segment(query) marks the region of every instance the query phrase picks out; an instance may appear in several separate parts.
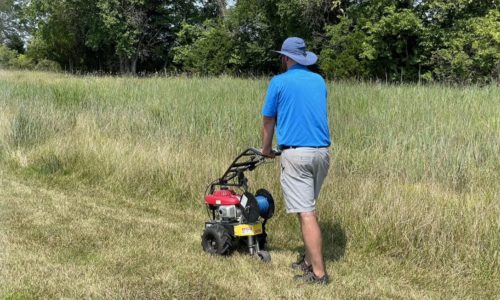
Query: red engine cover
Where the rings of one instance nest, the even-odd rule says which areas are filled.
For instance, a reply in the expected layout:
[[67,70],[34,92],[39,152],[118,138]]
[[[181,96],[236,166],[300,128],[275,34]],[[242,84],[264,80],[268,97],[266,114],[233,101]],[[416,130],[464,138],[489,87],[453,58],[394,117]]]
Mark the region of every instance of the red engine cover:
[[237,194],[232,190],[217,190],[212,194],[206,195],[205,198],[205,202],[206,204],[215,205],[236,205],[240,203],[240,198],[241,196]]

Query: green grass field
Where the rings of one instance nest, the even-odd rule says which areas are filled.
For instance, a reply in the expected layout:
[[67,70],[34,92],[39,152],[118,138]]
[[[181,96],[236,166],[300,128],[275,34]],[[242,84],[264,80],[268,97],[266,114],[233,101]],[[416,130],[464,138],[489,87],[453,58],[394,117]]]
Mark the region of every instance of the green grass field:
[[332,283],[327,287],[299,285],[291,279],[295,273],[289,266],[302,248],[297,219],[284,212],[279,183],[279,161],[263,166],[249,176],[251,187],[270,189],[277,199],[277,214],[268,224],[271,264],[265,264],[239,252],[227,258],[207,255],[201,249],[200,238],[207,215],[202,201],[206,185],[221,174],[236,155],[247,146],[260,146],[260,110],[267,85],[267,79],[201,78],[150,78],[76,77],[59,74],[0,71],[0,297],[7,299],[56,298],[307,299],[397,298],[424,299],[498,299],[500,292],[500,87],[391,86],[359,83],[329,84],[330,125],[332,130],[332,166],[318,203],[320,222],[323,228],[325,260]]

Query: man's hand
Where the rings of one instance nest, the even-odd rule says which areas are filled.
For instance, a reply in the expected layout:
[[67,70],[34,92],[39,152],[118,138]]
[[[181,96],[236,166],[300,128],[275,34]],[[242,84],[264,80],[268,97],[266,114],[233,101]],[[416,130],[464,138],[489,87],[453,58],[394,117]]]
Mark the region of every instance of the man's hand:
[[262,155],[268,158],[275,158],[275,154],[270,148],[268,149],[263,149],[265,148],[261,149],[261,151]]

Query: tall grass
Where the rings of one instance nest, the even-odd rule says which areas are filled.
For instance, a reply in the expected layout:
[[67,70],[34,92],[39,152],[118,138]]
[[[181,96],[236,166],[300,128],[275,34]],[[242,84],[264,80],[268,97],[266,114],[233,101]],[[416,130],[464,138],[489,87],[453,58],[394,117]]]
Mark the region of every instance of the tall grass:
[[[497,86],[455,88],[440,86],[393,86],[359,83],[331,83],[329,87],[330,124],[332,131],[332,167],[319,200],[319,212],[324,231],[327,258],[337,259],[349,251],[367,256],[382,255],[409,262],[418,267],[442,269],[459,276],[471,276],[484,285],[499,281],[500,209],[500,91]],[[154,199],[178,206],[178,214],[189,210],[201,216],[203,191],[207,183],[220,175],[239,151],[247,147],[260,145],[260,111],[267,84],[267,79],[248,80],[229,78],[151,78],[75,77],[55,74],[0,71],[0,167],[21,178],[34,179],[68,190],[89,186],[102,188],[110,193],[132,196],[140,202]],[[273,191],[278,201],[278,214],[274,223],[273,244],[290,247],[288,228],[296,226],[295,220],[284,217],[278,177],[280,167],[275,164],[256,170],[251,176],[252,187],[265,187]]]

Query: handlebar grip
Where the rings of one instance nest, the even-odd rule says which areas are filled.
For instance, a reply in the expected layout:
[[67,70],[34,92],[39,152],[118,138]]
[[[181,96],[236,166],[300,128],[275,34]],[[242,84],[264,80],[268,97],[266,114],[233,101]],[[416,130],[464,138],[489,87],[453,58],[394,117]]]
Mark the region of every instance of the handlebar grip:
[[247,149],[249,150],[255,153],[255,154],[262,155],[261,150],[257,148],[253,147]]
[[[250,147],[252,148],[248,148],[247,152],[249,150],[260,156],[264,156],[261,151],[262,150],[254,147]],[[277,148],[273,148],[275,149],[271,149],[271,153],[275,155],[273,156],[280,156],[282,151]]]

